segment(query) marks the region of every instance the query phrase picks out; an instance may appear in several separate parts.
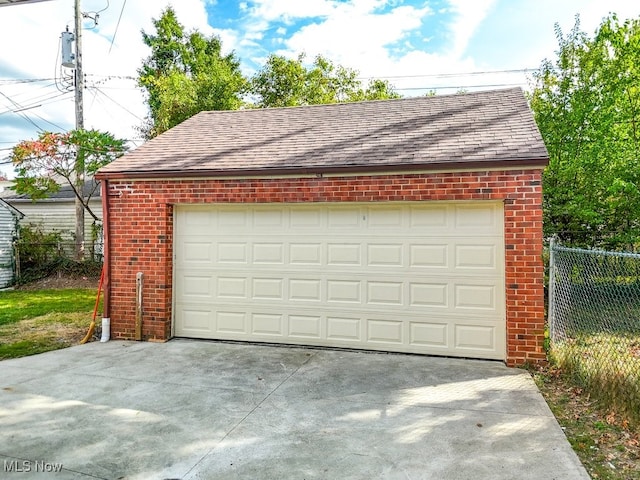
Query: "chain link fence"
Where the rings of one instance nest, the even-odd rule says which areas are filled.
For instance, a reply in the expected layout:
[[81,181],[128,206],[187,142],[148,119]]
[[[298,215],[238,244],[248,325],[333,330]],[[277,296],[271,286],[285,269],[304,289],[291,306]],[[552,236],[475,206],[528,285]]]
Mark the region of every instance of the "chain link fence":
[[594,397],[604,402],[611,408],[635,421],[640,421],[640,255],[561,247],[553,242],[550,246],[549,281],[549,318],[550,352],[552,360],[567,372]]

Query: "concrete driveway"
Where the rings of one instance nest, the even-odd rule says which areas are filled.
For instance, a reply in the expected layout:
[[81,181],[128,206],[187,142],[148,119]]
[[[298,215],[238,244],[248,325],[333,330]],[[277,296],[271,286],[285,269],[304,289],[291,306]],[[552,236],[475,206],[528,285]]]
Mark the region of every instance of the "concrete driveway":
[[163,344],[124,342],[94,343],[0,363],[0,477],[9,479],[36,478],[96,479],[409,479],[589,479],[528,373],[494,362],[402,355],[175,340]]

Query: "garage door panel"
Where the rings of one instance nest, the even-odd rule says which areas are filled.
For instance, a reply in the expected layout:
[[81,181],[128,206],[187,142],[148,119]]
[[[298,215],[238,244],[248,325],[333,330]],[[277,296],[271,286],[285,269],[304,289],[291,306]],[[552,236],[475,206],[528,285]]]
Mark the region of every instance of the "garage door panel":
[[498,267],[497,254],[497,248],[495,244],[476,244],[468,245],[456,244],[454,248],[455,254],[455,266],[457,269],[464,268],[479,268],[493,270],[495,271]]
[[194,331],[207,333],[211,330],[212,312],[206,308],[201,309],[193,308],[182,310],[182,315],[184,319],[184,329],[190,331]]
[[327,246],[327,259],[326,264],[329,266],[356,266],[358,267],[362,265],[362,245],[353,243],[329,243]]
[[409,207],[409,214],[410,218],[409,223],[410,227],[420,229],[426,227],[435,233],[435,232],[448,230],[451,218],[449,205],[443,204],[437,205],[434,204],[430,205],[424,205]]
[[191,297],[204,297],[205,299],[210,298],[213,293],[211,283],[211,277],[207,276],[185,275],[182,282],[178,293],[181,295]]
[[210,262],[212,258],[211,251],[212,246],[210,242],[186,242],[183,247],[184,250],[183,255],[185,262]]
[[306,208],[302,207],[297,209],[289,210],[289,226],[296,229],[315,230],[319,230],[323,228],[323,220],[324,212],[314,207]]
[[218,264],[234,264],[238,263],[242,264],[246,264],[249,258],[248,251],[249,245],[242,242],[219,242],[217,245],[217,255],[216,259]]
[[413,307],[423,307],[448,308],[450,304],[449,297],[449,287],[447,283],[416,283],[412,282],[409,286],[409,305]]
[[484,350],[488,352],[495,351],[497,339],[497,332],[495,326],[485,325],[471,325],[459,324],[455,326],[455,350],[470,351]]
[[204,232],[208,234],[213,234],[217,231],[223,231],[227,229],[232,229],[240,227],[246,228],[250,224],[249,220],[252,216],[248,210],[244,210],[231,207],[218,207],[215,212],[211,212],[215,220],[197,228],[199,230],[204,227],[209,226],[214,228],[205,229]]
[[362,343],[362,319],[358,317],[336,316],[328,315],[326,319],[327,331],[326,339],[329,341],[335,342]]
[[275,264],[280,265],[284,264],[284,253],[285,249],[283,243],[253,243],[252,248],[252,260],[254,264]]
[[237,205],[176,206],[174,281],[174,331],[177,336],[351,347],[368,349],[496,358],[504,358],[505,343],[504,306],[504,255],[501,204],[494,202],[471,204],[438,202],[394,204]]
[[292,265],[317,266],[321,266],[323,257],[322,252],[323,249],[321,243],[291,243],[289,246],[289,261]]
[[246,299],[248,296],[248,280],[244,277],[218,277],[216,283],[217,286],[216,295],[222,299],[229,298]]
[[255,229],[267,228],[271,230],[272,229],[279,231],[288,226],[284,220],[285,213],[281,208],[275,207],[269,208],[262,208],[260,215],[252,215],[253,225]]
[[490,278],[483,280],[477,280],[469,278],[461,279],[452,286],[453,290],[453,302],[454,308],[462,311],[473,310],[476,314],[483,315],[499,315],[503,309],[504,301],[504,290],[495,284],[497,283]]
[[246,312],[239,312],[219,310],[216,312],[215,327],[208,333],[207,337],[214,333],[235,335],[240,334],[246,336],[249,332],[247,319],[248,315]]
[[402,243],[388,244],[373,244],[369,243],[367,246],[367,265],[375,267],[377,266],[392,267],[404,267],[403,256],[404,246]]
[[252,294],[251,298],[254,300],[262,300],[279,301],[281,302],[285,300],[285,281],[281,278],[252,278]]
[[357,280],[347,280],[327,279],[327,303],[341,303],[360,304],[362,301],[362,288],[363,290],[362,282]]
[[184,212],[181,219],[182,226],[195,226],[201,228],[208,226],[212,224],[212,219],[217,218],[217,215],[212,214],[212,212],[205,210],[190,210]]
[[322,292],[322,280],[318,279],[309,279],[293,278],[288,281],[289,288],[288,290],[289,294],[288,299],[294,302],[321,302],[323,297]]
[[367,294],[367,303],[374,305],[394,305],[399,306],[403,305],[403,282],[392,282],[368,281],[366,286]]
[[288,336],[292,338],[315,339],[319,340],[322,339],[322,317],[318,315],[290,315],[288,318],[288,328],[289,326]]
[[448,267],[448,245],[444,243],[427,244],[423,242],[419,244],[413,244],[409,245],[409,266],[412,268],[427,268],[431,269],[435,268],[440,269]]
[[367,327],[367,343],[378,344],[392,344],[401,345],[403,342],[403,322],[400,320],[367,319],[366,325]]
[[409,343],[420,348],[424,348],[441,350],[449,348],[450,344],[450,325],[446,322],[410,322],[409,329]]
[[494,208],[488,204],[482,204],[479,202],[475,204],[454,205],[454,211],[455,227],[457,231],[466,230],[472,230],[476,232],[484,230],[488,232],[493,232],[501,224],[503,220],[498,209]]
[[260,335],[264,336],[277,337],[281,338],[284,337],[285,328],[284,321],[284,315],[275,313],[253,313],[251,316],[251,333],[255,335]]
[[370,207],[363,215],[363,219],[366,219],[366,223],[369,229],[377,229],[381,228],[384,229],[396,227],[397,228],[402,228],[404,221],[405,210],[397,209],[380,208]]

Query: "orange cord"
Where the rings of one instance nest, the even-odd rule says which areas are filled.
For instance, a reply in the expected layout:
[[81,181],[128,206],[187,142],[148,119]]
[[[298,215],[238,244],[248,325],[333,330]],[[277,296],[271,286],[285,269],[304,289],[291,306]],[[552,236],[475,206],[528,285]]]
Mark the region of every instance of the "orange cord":
[[95,321],[100,300],[101,294],[104,278],[104,265],[103,265],[101,273],[97,295],[93,313],[92,320],[87,333],[84,338],[80,342],[80,344],[84,344],[90,339],[93,334],[96,325]]

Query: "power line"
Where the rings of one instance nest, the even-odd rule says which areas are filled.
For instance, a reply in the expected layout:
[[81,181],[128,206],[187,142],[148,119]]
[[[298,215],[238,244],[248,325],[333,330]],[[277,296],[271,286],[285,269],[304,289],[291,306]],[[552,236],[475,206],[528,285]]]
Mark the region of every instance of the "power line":
[[132,112],[121,104],[112,98],[100,89],[99,88],[94,86],[93,88],[99,93],[105,97],[125,111],[134,117],[138,120],[143,121],[143,119],[141,118],[136,114]]
[[[33,125],[38,131],[42,131],[43,129],[32,120],[28,115],[24,114],[24,112],[21,112],[17,114]],[[12,104],[20,109],[21,108],[22,108],[19,104],[13,101],[10,97],[6,95],[2,92],[0,92],[0,96],[1,95],[5,98]]]
[[64,93],[55,95],[40,101],[33,102],[23,106],[15,108],[10,108],[4,111],[0,111],[0,115],[9,113],[13,113],[17,114],[22,111],[37,108],[59,102],[67,99],[72,92],[68,92]]
[[108,53],[109,55],[111,51],[116,37],[126,4],[126,0],[123,0],[123,2],[119,17],[116,26],[113,37],[112,38]]
[[[519,68],[517,69],[507,69],[461,72],[450,72],[423,74],[397,75],[362,76],[356,78],[360,80],[383,79],[392,79],[397,80],[417,78],[453,78],[471,76],[477,76],[503,74],[522,74],[531,73],[541,70],[538,68]],[[114,79],[137,80],[135,76],[119,75],[113,75],[93,74],[87,73],[86,77],[97,77],[109,80]],[[0,82],[8,82],[25,83],[49,80],[55,79],[0,79]],[[126,4],[125,0],[122,7]]]
[[523,83],[502,83],[500,84],[489,84],[467,85],[455,85],[447,86],[443,85],[439,86],[417,87],[408,87],[398,88],[394,87],[394,90],[401,91],[410,91],[433,90],[454,89],[463,90],[461,89],[482,88],[501,88],[506,87],[521,86]]
[[359,79],[396,79],[419,78],[453,78],[471,76],[503,74],[528,73],[539,70],[539,68],[521,68],[519,69],[487,70],[485,71],[458,72],[442,73],[424,74],[402,75],[385,75],[377,76],[359,77]]
[[7,84],[22,84],[35,83],[55,80],[55,78],[43,78],[23,79],[0,78],[0,83]]

